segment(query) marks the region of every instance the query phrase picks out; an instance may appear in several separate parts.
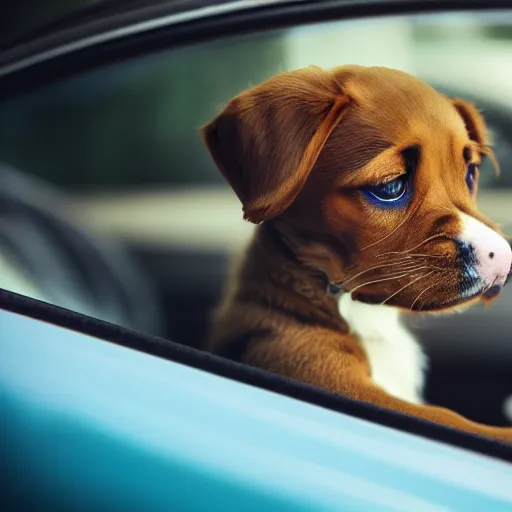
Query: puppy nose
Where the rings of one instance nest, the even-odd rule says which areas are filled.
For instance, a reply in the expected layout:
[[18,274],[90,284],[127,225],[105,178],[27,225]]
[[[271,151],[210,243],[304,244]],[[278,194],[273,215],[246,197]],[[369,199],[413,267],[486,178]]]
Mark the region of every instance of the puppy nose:
[[488,281],[494,277],[494,282],[502,286],[504,285],[509,275],[512,262],[512,251],[509,244],[498,234],[491,230],[491,232],[486,240],[476,241],[475,251],[477,258],[477,267],[480,267],[481,275]]
[[512,267],[512,250],[510,245],[503,237],[487,226],[474,218],[462,213],[462,230],[460,235],[461,241],[471,246],[474,252],[475,262],[474,266],[481,279],[490,287],[487,293],[492,293],[497,294],[501,288],[505,285]]

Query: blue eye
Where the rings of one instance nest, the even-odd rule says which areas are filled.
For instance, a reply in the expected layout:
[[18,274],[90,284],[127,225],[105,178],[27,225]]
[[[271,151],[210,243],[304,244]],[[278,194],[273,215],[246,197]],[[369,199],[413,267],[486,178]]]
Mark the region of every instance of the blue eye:
[[477,169],[477,165],[475,164],[470,164],[467,166],[467,170],[465,180],[469,190],[472,194],[474,192],[476,177]]
[[400,199],[404,198],[408,188],[408,175],[404,174],[391,181],[372,186],[366,186],[363,190],[368,197],[379,204],[392,206],[396,206],[397,203],[401,203]]

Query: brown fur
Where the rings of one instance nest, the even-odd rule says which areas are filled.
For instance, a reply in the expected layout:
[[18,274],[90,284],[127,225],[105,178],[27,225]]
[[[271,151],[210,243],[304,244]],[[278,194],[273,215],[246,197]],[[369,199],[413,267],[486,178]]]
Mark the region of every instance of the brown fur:
[[[415,405],[392,397],[372,382],[367,355],[338,312],[337,299],[327,291],[330,284],[346,282],[353,297],[370,303],[386,302],[404,310],[443,311],[464,302],[460,298],[461,271],[453,239],[460,229],[456,211],[462,211],[497,229],[478,209],[464,182],[467,160],[477,163],[489,152],[485,122],[474,106],[461,99],[451,100],[410,75],[390,69],[346,66],[327,71],[313,67],[282,74],[237,95],[203,131],[205,142],[222,173],[240,199],[246,220],[261,224],[237,269],[215,318],[209,348],[242,361],[338,393],[460,429],[512,442],[512,429],[480,425],[446,409],[425,405]],[[390,179],[405,172],[414,172],[414,195],[407,209],[379,210],[362,197],[360,187]],[[414,282],[398,274],[397,256],[403,267],[425,266],[424,278]]]

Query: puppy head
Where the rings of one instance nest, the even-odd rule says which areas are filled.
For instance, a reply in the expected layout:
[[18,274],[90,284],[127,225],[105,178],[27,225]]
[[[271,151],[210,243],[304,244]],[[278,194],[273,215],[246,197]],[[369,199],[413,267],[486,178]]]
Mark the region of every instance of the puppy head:
[[423,82],[403,72],[382,68],[346,66],[327,71],[312,67],[279,75],[236,96],[217,117],[203,129],[204,139],[217,165],[242,202],[245,218],[251,222],[272,221],[280,225],[284,235],[305,264],[322,273],[358,300],[371,303],[386,303],[410,310],[436,311],[495,297],[507,281],[512,262],[511,248],[494,225],[477,210],[478,166],[489,151],[485,122],[474,106],[464,100],[447,98]]

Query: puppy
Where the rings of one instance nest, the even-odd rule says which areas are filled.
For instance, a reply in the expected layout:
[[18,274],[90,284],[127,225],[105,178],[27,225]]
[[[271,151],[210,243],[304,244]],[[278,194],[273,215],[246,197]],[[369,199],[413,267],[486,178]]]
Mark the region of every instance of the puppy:
[[211,351],[341,394],[455,428],[512,442],[512,429],[477,424],[449,410],[424,404],[421,397],[425,360],[419,345],[400,322],[400,311],[440,312],[494,299],[506,283],[511,269],[512,251],[496,226],[479,212],[476,203],[479,167],[484,155],[491,156],[484,120],[472,103],[443,96],[421,80],[400,71],[378,67],[344,66],[328,70],[311,67],[281,74],[236,96],[203,130],[204,141],[217,166],[242,203],[245,219],[259,226],[228,287],[215,319],[209,345]]

